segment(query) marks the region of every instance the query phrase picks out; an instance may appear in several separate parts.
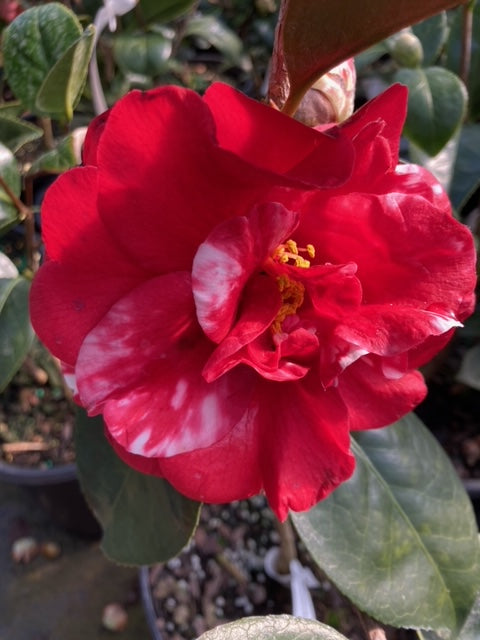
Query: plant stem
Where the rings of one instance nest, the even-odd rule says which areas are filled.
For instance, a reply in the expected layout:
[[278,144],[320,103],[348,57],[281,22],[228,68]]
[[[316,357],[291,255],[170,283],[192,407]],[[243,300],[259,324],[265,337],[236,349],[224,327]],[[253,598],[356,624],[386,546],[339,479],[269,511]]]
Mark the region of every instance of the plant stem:
[[40,118],[40,123],[44,133],[44,142],[46,149],[51,150],[55,148],[55,142],[53,134],[52,126],[52,122],[50,118],[44,117],[46,118]]
[[20,200],[5,181],[1,175],[0,177],[0,186],[6,193],[18,211],[20,221],[23,222],[25,230],[25,249],[28,268],[35,272],[36,266],[34,240],[34,218],[32,210]]
[[279,574],[290,574],[290,564],[292,560],[297,558],[295,539],[295,535],[290,520],[288,519],[282,523],[277,521],[276,525],[280,538],[280,546],[276,569]]
[[462,6],[462,31],[461,54],[460,68],[459,75],[462,80],[468,89],[468,83],[470,70],[472,41],[473,21],[473,10],[474,2],[472,1]]

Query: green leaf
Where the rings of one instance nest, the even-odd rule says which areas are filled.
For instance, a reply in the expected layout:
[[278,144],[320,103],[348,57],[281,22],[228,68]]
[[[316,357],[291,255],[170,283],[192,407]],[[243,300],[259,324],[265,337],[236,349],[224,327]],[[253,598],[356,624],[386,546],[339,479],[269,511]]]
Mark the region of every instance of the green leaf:
[[471,387],[477,390],[480,390],[480,344],[477,344],[466,351],[462,358],[461,366],[456,377],[458,381]]
[[142,17],[144,23],[156,22],[163,23],[170,21],[186,13],[196,4],[196,0],[140,0],[139,5],[139,11]]
[[281,10],[283,18],[277,31],[272,61],[272,71],[269,96],[288,113],[294,113],[304,94],[317,78],[341,62],[404,28],[443,10],[454,7],[458,2],[453,0],[399,0],[392,2],[381,0],[342,0],[341,11],[337,0],[284,0]]
[[103,528],[102,549],[109,558],[124,564],[146,565],[166,561],[180,552],[190,539],[196,526],[201,505],[186,498],[178,493],[163,479],[137,472],[120,460],[105,437],[102,417],[88,418],[83,410],[78,413],[76,428],[76,457],[80,482],[86,498]]
[[30,324],[28,301],[30,282],[21,276],[16,278],[0,279],[0,393],[4,390],[19,368],[24,360],[33,340],[33,331]]
[[[0,175],[11,190],[18,197],[21,191],[21,178],[17,162],[13,154],[7,147],[0,143]],[[3,235],[7,230],[19,223],[19,212],[3,188],[0,185],[0,235]]]
[[76,42],[68,48],[48,74],[39,90],[36,99],[36,105],[37,109],[53,118],[69,121],[73,118],[73,111],[79,100],[86,80],[90,58],[93,49],[95,29],[91,24]]
[[344,636],[331,627],[316,621],[299,618],[287,615],[272,615],[263,617],[247,617],[215,628],[201,635],[198,640],[268,640],[272,639],[281,640],[347,640]]
[[26,122],[4,114],[0,111],[0,140],[5,145],[14,153],[25,144],[29,143],[42,137],[43,133],[42,129]]
[[115,38],[113,51],[115,60],[122,71],[125,75],[133,73],[151,77],[156,76],[165,70],[172,51],[172,47],[174,32],[163,33],[148,33],[144,34],[138,33],[129,33],[121,34]]
[[408,113],[403,134],[429,155],[436,155],[454,135],[462,123],[466,111],[467,97],[464,85],[456,75],[440,67],[430,67],[426,69],[400,69],[395,75],[395,81],[405,84],[409,88],[408,107]]
[[184,37],[195,37],[200,38],[223,54],[229,63],[236,64],[240,62],[243,51],[243,44],[240,38],[216,16],[196,14],[189,19],[185,28]]
[[[5,29],[2,43],[6,76],[14,93],[27,108],[38,115],[49,115],[48,110],[44,113],[37,105],[37,96],[47,77],[70,47],[76,43],[83,33],[75,14],[59,3],[52,2],[47,4],[28,9]],[[60,85],[55,88],[61,95],[65,95],[65,87]]]
[[384,623],[396,626],[457,631],[465,621],[480,585],[480,548],[476,523],[471,503],[446,454],[428,430],[413,413],[388,428],[357,433],[351,445],[356,458],[356,470],[352,478],[341,486],[327,499],[305,514],[293,514],[293,520],[300,535],[316,562],[348,597],[362,610]]
[[480,124],[468,124],[463,127],[461,132],[456,159],[454,166],[453,176],[449,193],[453,205],[459,212],[480,185]]
[[40,173],[60,174],[73,167],[79,164],[75,150],[76,145],[75,132],[61,140],[55,149],[45,152],[34,161],[28,171],[28,175],[32,175]]
[[422,44],[424,57],[423,62],[424,66],[430,66],[436,62],[447,39],[449,34],[448,21],[446,12],[442,12],[413,26],[412,31],[420,40]]

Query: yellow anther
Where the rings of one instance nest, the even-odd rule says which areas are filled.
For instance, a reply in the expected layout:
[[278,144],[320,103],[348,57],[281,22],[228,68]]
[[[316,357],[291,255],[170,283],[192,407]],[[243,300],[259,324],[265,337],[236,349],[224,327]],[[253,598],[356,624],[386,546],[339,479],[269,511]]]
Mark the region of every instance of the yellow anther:
[[302,268],[308,268],[311,264],[309,260],[301,256],[300,253],[306,253],[311,258],[315,258],[315,249],[313,245],[309,244],[304,248],[299,248],[297,244],[294,240],[290,239],[285,242],[285,243],[278,246],[274,252],[273,259],[281,264],[288,264],[290,260],[294,266]]
[[296,314],[299,307],[303,304],[305,288],[302,283],[290,280],[285,274],[277,277],[277,283],[282,299],[283,303],[278,312],[271,326],[272,333],[280,333],[282,330],[282,324],[287,316]]

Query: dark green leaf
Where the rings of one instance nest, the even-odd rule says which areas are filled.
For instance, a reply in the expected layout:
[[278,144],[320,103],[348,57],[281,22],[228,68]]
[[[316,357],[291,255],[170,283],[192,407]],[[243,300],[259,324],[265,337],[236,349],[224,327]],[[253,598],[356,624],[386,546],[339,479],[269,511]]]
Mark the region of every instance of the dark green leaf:
[[127,33],[117,36],[114,41],[114,57],[119,67],[125,75],[133,73],[145,76],[154,77],[165,70],[172,51],[172,45],[174,33],[172,32],[167,34],[157,33],[148,33],[144,34],[132,33]]
[[480,124],[471,124],[463,126],[460,136],[457,154],[454,169],[452,181],[449,193],[453,205],[459,212],[470,197],[480,185]]
[[284,0],[282,6],[283,20],[277,33],[274,51],[270,89],[270,97],[288,113],[294,113],[304,94],[317,78],[341,62],[404,28],[443,10],[458,5],[458,0],[398,0],[392,3],[381,0],[342,0],[341,11],[337,0]]
[[344,636],[331,627],[316,621],[298,618],[287,615],[274,615],[263,617],[249,617],[238,620],[231,623],[219,626],[201,635],[199,640],[269,640],[273,639],[280,640],[347,640]]
[[81,410],[78,415],[76,430],[76,456],[80,482],[87,499],[103,528],[102,548],[106,555],[119,563],[142,565],[165,561],[178,554],[188,542],[196,526],[201,505],[186,498],[178,493],[163,479],[136,472],[118,458],[104,435],[102,417],[88,418]]
[[87,76],[89,63],[94,43],[94,27],[90,25],[75,43],[70,46],[51,69],[39,90],[36,99],[36,106],[38,110],[56,119],[70,121],[73,116],[73,111],[80,98]]
[[21,365],[31,345],[33,338],[33,331],[30,324],[29,315],[28,299],[30,284],[23,276],[9,279],[0,279],[0,393],[4,390]]
[[57,148],[44,153],[33,162],[28,172],[29,176],[39,173],[44,173],[59,174],[77,165],[78,161],[75,151],[75,139],[74,134],[67,136],[59,142]]
[[188,22],[185,29],[184,37],[191,36],[199,38],[215,48],[224,55],[229,63],[239,64],[243,51],[243,45],[240,38],[216,16],[196,14]]
[[[12,90],[27,108],[38,115],[50,115],[37,108],[37,96],[48,75],[65,53],[82,36],[82,29],[75,14],[59,3],[53,2],[47,4],[31,8],[21,14],[5,29],[2,42],[6,75]],[[58,86],[56,90],[63,94],[65,90],[63,86]]]
[[358,433],[352,443],[357,465],[353,477],[341,486],[327,499],[305,514],[294,514],[293,520],[304,542],[317,563],[347,596],[361,609],[386,624],[404,627],[458,630],[468,616],[480,583],[480,550],[476,523],[470,501],[447,456],[428,430],[414,414],[410,414],[389,428]]
[[196,0],[140,0],[139,5],[139,11],[144,22],[148,23],[153,22],[165,23],[186,13],[196,4]]
[[[0,143],[0,175],[17,198],[20,194],[21,188],[21,178],[17,162],[11,151],[7,147]],[[0,236],[13,226],[17,224],[19,220],[19,212],[3,188],[0,185]]]
[[43,133],[42,129],[24,121],[0,113],[0,141],[13,152],[15,152],[25,144],[26,144],[42,137]]
[[407,85],[409,90],[407,119],[405,125],[404,134],[421,149],[431,155],[436,155],[445,145],[456,132],[462,123],[465,113],[467,101],[467,95],[464,85],[456,75],[440,67],[430,67],[426,69],[400,69],[395,75],[395,81]]
[[462,383],[467,385],[475,389],[480,390],[480,344],[476,344],[464,353],[459,371],[457,375],[457,380]]
[[423,62],[424,66],[429,66],[435,64],[447,39],[449,32],[447,16],[446,12],[442,12],[434,16],[417,24],[412,27],[413,32],[420,40],[422,44],[424,57]]

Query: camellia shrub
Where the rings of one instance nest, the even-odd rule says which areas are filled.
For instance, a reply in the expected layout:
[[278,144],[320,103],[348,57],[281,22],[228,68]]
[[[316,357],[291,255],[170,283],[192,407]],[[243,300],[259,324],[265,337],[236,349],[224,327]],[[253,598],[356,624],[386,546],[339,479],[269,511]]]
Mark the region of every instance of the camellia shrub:
[[[480,620],[475,602],[480,585],[478,533],[470,501],[446,456],[412,411],[427,394],[420,368],[441,351],[474,310],[476,277],[474,241],[468,228],[454,216],[445,188],[428,170],[398,157],[409,97],[406,86],[396,83],[352,113],[356,71],[350,57],[405,27],[457,4],[443,0],[384,2],[283,0],[279,12],[268,95],[263,104],[218,81],[200,95],[191,89],[172,85],[128,92],[89,123],[80,165],[62,172],[47,192],[40,211],[45,257],[33,280],[29,299],[33,330],[61,364],[81,409],[77,427],[77,459],[82,486],[104,529],[103,550],[117,561],[140,564],[166,560],[180,551],[195,530],[201,503],[226,503],[264,493],[280,523],[291,519],[316,562],[360,609],[388,625],[429,630],[429,638],[471,639],[480,637]],[[24,88],[17,51],[23,29],[55,23],[54,10],[70,25],[71,15],[53,3],[21,13],[4,34],[7,78],[35,114],[68,120],[81,98],[88,63],[100,34],[71,25],[72,38],[57,55],[64,56]],[[111,3],[112,20],[132,7]],[[59,78],[68,84],[60,101],[53,91]],[[331,638],[323,625],[312,626],[312,636]],[[301,622],[290,619],[292,633],[301,633]]]

